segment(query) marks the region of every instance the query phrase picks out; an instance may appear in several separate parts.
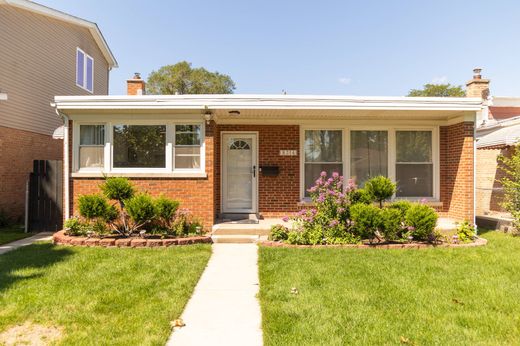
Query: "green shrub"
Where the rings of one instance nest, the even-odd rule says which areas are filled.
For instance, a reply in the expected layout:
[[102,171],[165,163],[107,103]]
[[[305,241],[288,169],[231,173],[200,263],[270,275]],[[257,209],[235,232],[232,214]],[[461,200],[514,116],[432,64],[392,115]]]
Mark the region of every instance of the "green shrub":
[[371,239],[375,238],[377,232],[382,225],[381,209],[376,207],[371,204],[355,204],[350,207],[350,211],[351,219],[356,236],[357,235],[364,239]]
[[309,245],[308,240],[306,236],[306,233],[299,230],[290,230],[288,234],[288,237],[286,241],[287,243],[297,245]]
[[406,200],[402,200],[391,203],[388,207],[388,208],[397,209],[400,211],[404,218],[408,210],[412,205],[412,203]]
[[133,229],[139,228],[145,224],[151,222],[155,218],[156,214],[156,210],[155,205],[153,199],[149,195],[145,194],[138,194],[127,200],[125,204],[125,209],[128,214],[130,218],[134,223]]
[[88,225],[83,222],[79,219],[75,217],[69,219],[65,221],[64,226],[65,234],[73,236],[85,236],[88,230]]
[[360,204],[358,203],[366,204],[370,204],[374,201],[374,197],[365,189],[358,189],[354,190],[349,193],[350,201],[351,204]]
[[107,209],[103,218],[106,222],[111,223],[113,223],[119,216],[119,210],[113,205],[109,205]]
[[170,199],[163,196],[159,196],[155,201],[155,205],[156,215],[160,227],[166,228],[170,228],[172,222],[176,212],[179,208],[180,202],[175,200]]
[[377,176],[368,180],[365,184],[365,189],[368,194],[372,196],[375,200],[379,202],[381,209],[384,201],[392,197],[396,189],[396,185],[388,178],[383,176]]
[[127,178],[119,177],[108,177],[105,181],[100,187],[106,197],[111,200],[115,200],[119,202],[124,207],[124,201],[133,197],[135,193],[134,188],[130,182]]
[[518,233],[520,230],[520,143],[513,150],[512,155],[508,157],[501,155],[497,158],[500,163],[499,168],[506,174],[503,178],[499,180],[502,185],[504,192],[504,201],[501,205],[513,216],[513,225]]
[[460,242],[466,242],[473,241],[474,237],[476,236],[475,227],[472,225],[467,221],[463,221],[457,225],[457,235]]
[[381,211],[382,226],[381,224],[381,232],[386,241],[394,241],[400,238],[400,233],[402,230],[403,218],[403,214],[400,209],[394,208],[386,208]]
[[279,225],[275,225],[271,226],[271,228],[269,236],[269,240],[276,241],[282,241],[287,240],[289,231],[287,227],[277,224]]
[[100,195],[80,195],[78,201],[78,207],[80,215],[84,217],[89,220],[97,218],[106,218],[110,207],[105,197]]
[[414,240],[431,240],[432,235],[436,226],[438,216],[434,209],[424,204],[413,203],[406,213],[405,218],[405,223],[409,228],[409,232]]

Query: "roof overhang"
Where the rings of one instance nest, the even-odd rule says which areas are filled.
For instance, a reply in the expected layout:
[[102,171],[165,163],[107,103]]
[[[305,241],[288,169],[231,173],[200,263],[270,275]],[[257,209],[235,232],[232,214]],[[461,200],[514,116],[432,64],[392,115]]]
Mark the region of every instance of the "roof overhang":
[[356,109],[373,110],[415,110],[480,111],[482,107],[482,101],[478,98],[448,98],[406,97],[370,97],[348,96],[284,95],[153,95],[131,96],[55,96],[55,103],[59,109],[196,109],[200,110],[207,109],[211,110],[230,109],[266,109],[289,110],[307,110],[311,109],[326,110],[352,110]]
[[520,142],[520,123],[516,122],[518,123],[507,126],[495,128],[493,131],[487,131],[483,133],[477,133],[477,147],[482,148],[500,146],[506,146],[515,145]]
[[298,119],[330,120],[337,119],[375,119],[448,120],[462,117],[474,122],[475,114],[482,109],[482,100],[478,98],[427,98],[405,97],[378,97],[306,95],[149,95],[141,96],[56,96],[54,106],[60,111],[68,115],[99,115],[140,113],[149,115],[202,114],[211,113],[218,122],[236,122],[263,119],[275,122]]
[[87,28],[90,32],[108,63],[110,68],[118,67],[117,61],[112,53],[97,24],[78,17],[73,16],[63,12],[47,7],[31,1],[23,0],[0,0],[0,5],[5,4],[46,16],[69,23]]

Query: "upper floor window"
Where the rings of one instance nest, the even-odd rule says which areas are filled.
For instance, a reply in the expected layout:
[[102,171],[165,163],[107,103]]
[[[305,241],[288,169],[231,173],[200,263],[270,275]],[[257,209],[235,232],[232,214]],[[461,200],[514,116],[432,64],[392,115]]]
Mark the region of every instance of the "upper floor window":
[[94,62],[93,58],[77,47],[76,62],[76,85],[92,93],[93,93],[93,84]]

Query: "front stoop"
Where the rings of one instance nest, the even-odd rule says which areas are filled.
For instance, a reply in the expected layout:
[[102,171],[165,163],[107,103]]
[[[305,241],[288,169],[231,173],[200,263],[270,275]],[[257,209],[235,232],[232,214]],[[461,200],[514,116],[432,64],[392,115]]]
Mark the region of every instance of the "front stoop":
[[212,239],[213,243],[233,243],[237,244],[244,243],[256,243],[260,240],[260,236],[258,235],[246,235],[239,234],[235,235],[212,235]]
[[255,243],[261,241],[266,240],[270,232],[271,226],[275,224],[283,224],[282,219],[263,219],[255,224],[243,224],[232,222],[223,222],[214,225],[212,229],[212,239],[214,243]]

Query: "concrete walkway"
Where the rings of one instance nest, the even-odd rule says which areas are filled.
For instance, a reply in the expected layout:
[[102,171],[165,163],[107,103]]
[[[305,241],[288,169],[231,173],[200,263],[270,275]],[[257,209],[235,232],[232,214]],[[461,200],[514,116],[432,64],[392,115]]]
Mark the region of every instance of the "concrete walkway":
[[167,345],[246,345],[250,346],[262,345],[261,316],[260,307],[256,295],[259,289],[259,284],[257,261],[258,257],[256,244],[214,244],[212,256],[183,313],[182,318],[186,326],[174,330]]
[[51,240],[52,238],[52,232],[42,232],[33,236],[19,240],[9,243],[2,245],[0,245],[0,255],[23,246],[26,246],[31,244],[37,241],[44,241]]

